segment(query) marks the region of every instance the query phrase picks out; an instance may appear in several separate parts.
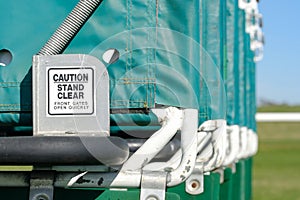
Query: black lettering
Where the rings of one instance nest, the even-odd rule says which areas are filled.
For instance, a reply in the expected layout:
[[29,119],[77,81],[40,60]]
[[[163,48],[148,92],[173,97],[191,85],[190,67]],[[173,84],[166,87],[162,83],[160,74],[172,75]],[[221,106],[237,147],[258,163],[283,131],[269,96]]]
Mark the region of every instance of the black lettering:
[[83,81],[88,82],[88,73],[84,74],[83,75]]
[[[61,73],[59,76],[59,81],[63,82],[65,80],[63,75]],[[66,81],[68,81],[67,79]]]
[[62,91],[62,89],[61,84],[57,84],[59,85],[56,87],[58,87],[58,91]]
[[84,99],[84,93],[83,92],[79,92],[79,99]]
[[64,91],[66,91],[67,84],[61,84],[61,86],[62,86]]
[[88,82],[88,73],[84,73],[86,74],[54,74],[53,77],[54,82],[72,82],[76,81],[81,82]]
[[81,91],[84,90],[84,85],[83,84],[79,84],[79,88],[77,88]]
[[72,90],[77,91],[78,91],[78,84],[73,84],[73,86]]
[[78,74],[76,78],[77,81],[82,81],[82,74]]
[[74,92],[73,99],[78,99],[78,97],[77,92]]
[[53,75],[53,80],[56,82],[58,79],[58,75],[56,74]]
[[[73,89],[71,84],[69,84],[67,88],[67,91],[72,91]],[[74,86],[74,85],[73,84],[73,86]]]
[[72,96],[72,92],[68,92],[68,95],[66,99],[73,99]]
[[58,95],[58,99],[62,99],[63,97],[62,98],[63,94],[64,93],[59,92]]
[[75,82],[76,80],[76,74],[67,74],[68,78],[69,81],[69,77],[71,82],[74,81],[74,76],[75,78]]

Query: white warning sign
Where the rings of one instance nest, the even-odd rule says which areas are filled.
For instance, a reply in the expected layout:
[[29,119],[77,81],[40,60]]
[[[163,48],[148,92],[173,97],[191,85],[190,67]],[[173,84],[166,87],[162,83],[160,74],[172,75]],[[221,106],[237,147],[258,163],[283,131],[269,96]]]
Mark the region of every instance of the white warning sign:
[[75,68],[49,68],[47,73],[48,87],[48,115],[90,115],[94,114],[94,68],[92,67],[79,68],[73,67]]

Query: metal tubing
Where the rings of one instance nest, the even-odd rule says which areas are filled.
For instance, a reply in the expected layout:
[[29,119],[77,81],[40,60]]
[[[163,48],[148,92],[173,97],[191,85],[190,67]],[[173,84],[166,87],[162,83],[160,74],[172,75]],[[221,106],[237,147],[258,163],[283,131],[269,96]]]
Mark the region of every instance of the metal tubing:
[[[0,141],[0,163],[3,165],[77,165],[84,164],[91,165],[98,164],[120,165],[129,157],[129,149],[125,140],[115,137],[77,137],[67,136],[63,137],[55,136],[50,136],[40,137],[36,136],[34,137],[3,137]],[[95,149],[92,153],[87,149]]]
[[[172,157],[180,148],[180,143],[179,139],[175,138],[169,142],[153,159],[154,162],[159,162],[166,161]],[[145,143],[146,139],[126,139],[127,142],[129,147],[130,152],[134,152],[139,148]]]

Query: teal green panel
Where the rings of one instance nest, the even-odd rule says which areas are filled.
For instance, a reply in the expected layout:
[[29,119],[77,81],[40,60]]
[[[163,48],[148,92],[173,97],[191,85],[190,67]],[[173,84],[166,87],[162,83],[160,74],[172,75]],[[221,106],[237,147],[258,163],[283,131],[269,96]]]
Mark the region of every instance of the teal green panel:
[[139,198],[139,191],[112,191],[106,190],[105,192],[95,199],[98,200],[118,200],[122,199],[127,200],[131,199],[134,200],[138,200]]
[[[150,0],[143,2],[136,0],[119,0],[117,1],[104,1],[66,49],[64,53],[77,53],[88,54],[98,57],[101,61],[103,52],[109,48],[117,48],[121,54],[120,59],[115,63],[107,66],[110,78],[110,108],[152,108],[157,104],[162,104],[190,108],[199,108],[200,123],[205,120],[225,117],[224,94],[222,94],[223,82],[219,71],[223,71],[225,44],[225,22],[223,9],[225,4],[216,1],[206,4],[204,8],[200,5],[200,1],[169,1],[165,0],[161,1]],[[21,2],[13,2],[0,1],[3,11],[0,16],[4,20],[0,22],[1,27],[9,27],[0,32],[0,48],[10,49],[13,55],[13,61],[9,66],[0,68],[0,93],[1,97],[0,102],[0,124],[7,125],[22,125],[31,126],[32,97],[31,92],[31,58],[43,45],[78,1],[73,0],[63,1],[55,0],[42,4],[36,0],[31,1],[26,0]],[[206,25],[200,23],[201,17],[207,21]],[[214,29],[215,24],[219,29]],[[206,44],[200,44],[205,40]],[[112,117],[112,121],[118,120]]]
[[[200,123],[209,119],[224,118],[222,110],[225,108],[217,104],[221,102],[221,101],[216,104],[212,102],[212,99],[218,99],[215,94],[220,92],[216,87],[215,92],[206,84],[216,78],[216,74],[211,77],[204,77],[204,76],[210,68],[216,68],[217,66],[215,62],[212,58],[213,52],[208,51],[204,42],[207,42],[204,35],[206,30],[211,27],[204,25],[204,16],[207,20],[209,15],[211,15],[216,12],[212,9],[210,10],[202,5],[202,1],[185,1],[184,6],[180,6],[181,2],[171,1],[161,1],[160,8],[163,10],[168,11],[159,13],[159,26],[162,27],[168,26],[173,30],[179,31],[179,33],[183,33],[190,38],[170,37],[163,36],[164,41],[172,41],[171,43],[167,42],[164,42],[164,49],[171,49],[167,46],[174,45],[179,46],[180,57],[168,51],[164,52],[160,51],[156,51],[156,59],[158,63],[162,63],[167,66],[171,66],[176,71],[183,75],[176,74],[173,70],[168,70],[167,73],[163,72],[161,67],[157,64],[157,83],[156,87],[157,91],[156,101],[163,104],[170,105],[170,101],[175,103],[172,105],[178,105],[182,107],[190,107],[199,109],[199,113]],[[171,16],[178,16],[179,13],[183,13],[180,18],[169,20]],[[211,37],[212,42],[216,45],[219,40]],[[218,6],[218,2],[212,2],[210,6]],[[179,85],[174,81],[164,81],[170,79],[178,81],[179,79]],[[176,90],[176,87],[180,88],[185,85],[185,89]],[[179,23],[180,19],[186,22],[184,23]],[[171,97],[176,97],[177,99],[168,99]],[[220,73],[218,68],[215,73]],[[192,44],[196,42],[198,47]],[[189,92],[191,87],[193,91]],[[215,16],[219,16],[218,12]],[[223,81],[221,79],[218,84]],[[217,23],[220,23],[217,18]],[[175,75],[170,75],[170,73]],[[185,82],[189,84],[184,84]]]
[[247,124],[247,127],[255,131],[256,129],[255,115],[256,111],[256,103],[255,76],[255,70],[254,53],[250,48],[251,40],[250,42],[250,37],[248,33],[245,33],[245,37],[244,35],[245,41],[245,51],[244,49],[245,55],[245,79],[246,77],[245,86],[246,84],[245,91],[246,89],[245,94],[246,95],[245,102]]
[[245,93],[246,97],[245,99],[246,103],[246,115],[247,123],[246,123],[248,128],[252,128],[252,123],[251,118],[252,120],[252,114],[251,105],[256,103],[254,102],[252,102],[253,90],[251,82],[252,80],[251,68],[252,68],[253,57],[252,55],[253,53],[250,48],[250,35],[247,33],[245,33],[245,58],[246,60],[245,65],[245,69],[246,83],[245,81],[246,86],[245,89],[246,89]]
[[248,158],[247,160],[246,158],[246,162],[245,166],[246,174],[245,180],[246,184],[245,185],[245,199],[247,200],[251,200],[252,198],[252,164],[253,160],[252,158]]
[[249,159],[241,160],[237,163],[236,164],[236,172],[232,175],[233,179],[233,184],[232,189],[233,187],[232,194],[233,200],[250,200],[252,196],[252,158],[247,158]]
[[246,55],[245,51],[246,47],[245,40],[245,13],[243,10],[239,10],[239,14],[238,12],[239,18],[238,26],[239,30],[239,79],[239,125],[242,126],[247,126],[247,119],[246,100],[246,64],[247,58],[246,60]]
[[223,49],[221,52],[222,44],[222,23],[220,20],[221,18],[221,0],[204,0],[200,2],[202,7],[201,19],[201,45],[202,43],[204,49],[206,50],[218,67],[221,67],[223,64],[221,59],[223,51]]
[[252,111],[251,116],[251,127],[256,133],[257,131],[256,119],[255,117],[257,109],[256,104],[256,73],[256,66],[255,62],[252,62],[252,65],[250,73],[251,73],[251,83],[252,93],[251,102],[252,102],[250,110]]
[[[201,69],[205,74],[207,70],[202,66],[205,66],[208,58],[212,60],[218,68],[221,80],[219,81],[221,85],[224,84],[224,79],[226,70],[224,70],[226,63],[225,64],[226,48],[226,42],[225,44],[226,36],[226,30],[225,9],[226,4],[220,0],[204,0],[200,2],[200,24],[199,28],[200,34],[200,43],[204,49],[205,55],[200,55]],[[215,98],[209,90],[204,87],[201,91],[200,101],[200,105],[204,105],[208,103],[207,102],[208,97]],[[199,111],[201,113],[210,113],[210,107],[206,105],[201,107]],[[206,118],[201,118],[200,116],[200,121],[208,120]],[[217,105],[218,108],[222,109],[222,105]],[[203,81],[199,84],[204,85]],[[224,96],[225,101],[226,97]]]
[[[248,112],[249,124],[249,128],[255,131],[256,133],[256,121],[255,117],[256,111],[256,88],[255,84],[256,80],[256,65],[254,61],[254,53],[249,47],[249,60],[248,58],[249,66],[248,72],[249,86],[249,92],[248,90],[249,96],[249,100],[248,107],[249,111]],[[249,43],[250,46],[250,41]],[[250,38],[248,39],[250,40]]]
[[111,1],[104,1],[96,11],[88,22],[70,44],[64,53],[81,53],[90,54],[102,60],[102,53],[109,48],[115,48],[119,50],[121,54],[119,61],[114,64],[107,66],[110,77],[110,104],[111,108],[149,108],[154,107],[155,89],[155,65],[153,51],[152,49],[147,49],[135,48],[142,37],[145,48],[156,42],[155,32],[151,31],[147,32],[142,36],[134,34],[138,32],[130,31],[136,29],[156,26],[156,2],[152,0],[142,3],[138,0],[124,1],[119,0],[119,2]]
[[234,82],[234,108],[234,124],[239,125],[241,125],[241,118],[240,105],[239,100],[240,102],[240,96],[242,93],[240,95],[240,73],[239,75],[240,69],[240,62],[243,58],[240,55],[240,30],[239,32],[240,22],[239,24],[240,15],[239,17],[240,10],[238,6],[238,0],[234,0],[234,48],[233,46],[234,51],[233,62]]
[[228,0],[226,1],[227,5],[227,17],[226,21],[227,29],[227,67],[226,82],[227,104],[227,122],[229,125],[238,124],[238,113],[237,115],[238,109],[237,110],[238,104],[238,89],[236,88],[238,84],[238,77],[237,79],[238,73],[237,74],[238,69],[238,65],[236,61],[238,56],[238,51],[236,51],[237,42],[236,39],[238,37],[237,30],[236,22],[235,17],[236,19],[236,13],[235,0]]
[[75,0],[69,0],[61,2],[53,1],[40,1],[36,0],[15,2],[17,1],[5,1],[1,0],[0,5],[2,11],[0,15],[1,20],[0,25],[2,27],[0,35],[0,49],[8,49],[12,54],[13,58],[11,63],[5,67],[0,67],[0,124],[10,125],[8,124],[31,125],[31,86],[31,74],[30,70],[32,57],[42,46],[65,17],[68,12],[73,8],[77,1]]
[[[128,191],[123,191],[111,190],[107,190],[94,200],[139,200],[140,198],[140,190],[136,189],[136,190],[131,189]],[[179,195],[172,193],[166,193],[166,200],[180,200],[180,199]]]
[[201,40],[201,44],[205,50],[215,63],[218,68],[219,66],[220,73],[222,78],[225,79],[226,75],[226,56],[227,52],[226,39],[226,14],[227,16],[226,7],[226,0],[202,0],[201,3],[200,25],[201,37],[200,35]]
[[224,171],[224,181],[220,186],[220,200],[232,200],[233,181],[232,171],[231,168],[226,168]]
[[242,172],[242,166],[241,162],[244,162],[242,161],[238,161],[240,162],[236,163],[236,169],[235,174],[234,172],[232,176],[233,178],[233,182],[232,199],[235,200],[245,200],[243,194],[244,191],[242,187],[242,181],[243,177]]
[[220,3],[220,12],[219,16],[220,24],[220,55],[221,53],[220,60],[221,65],[220,68],[220,72],[225,82],[227,78],[227,0],[221,0]]

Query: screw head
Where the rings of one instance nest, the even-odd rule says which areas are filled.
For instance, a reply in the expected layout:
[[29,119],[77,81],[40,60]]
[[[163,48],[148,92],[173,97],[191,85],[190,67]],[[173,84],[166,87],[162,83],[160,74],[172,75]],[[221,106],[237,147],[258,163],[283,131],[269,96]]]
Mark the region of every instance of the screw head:
[[147,200],[160,200],[156,197],[154,196],[150,196],[145,199]]
[[47,196],[49,195],[43,194],[37,194],[39,195],[35,196],[34,200],[49,200],[51,199]]
[[199,181],[197,180],[193,180],[189,182],[189,187],[190,191],[195,191],[199,189],[201,185]]

